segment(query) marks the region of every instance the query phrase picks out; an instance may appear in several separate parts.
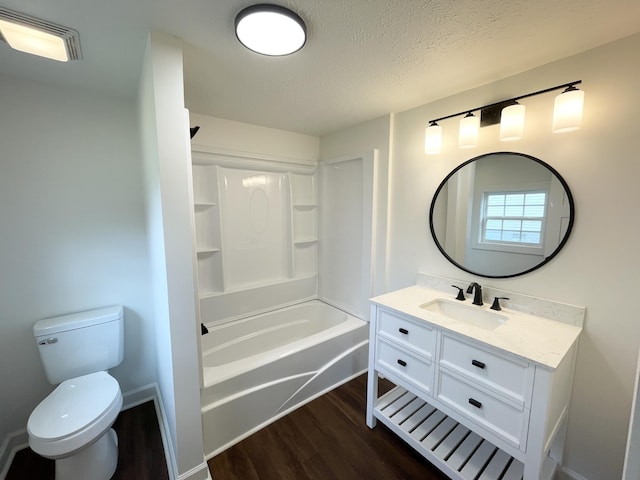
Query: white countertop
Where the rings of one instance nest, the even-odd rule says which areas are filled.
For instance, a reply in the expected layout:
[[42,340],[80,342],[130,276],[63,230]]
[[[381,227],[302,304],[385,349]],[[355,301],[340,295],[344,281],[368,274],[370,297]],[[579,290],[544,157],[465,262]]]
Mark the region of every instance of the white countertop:
[[[580,327],[505,308],[498,312],[508,317],[506,322],[490,330],[471,324],[434,314],[420,307],[424,303],[440,298],[454,300],[456,296],[440,291],[417,285],[381,295],[371,299],[374,304],[390,308],[424,321],[446,330],[486,344],[547,368],[556,369],[582,331]],[[486,303],[482,306],[471,307],[493,312]],[[464,302],[471,306],[471,300]]]

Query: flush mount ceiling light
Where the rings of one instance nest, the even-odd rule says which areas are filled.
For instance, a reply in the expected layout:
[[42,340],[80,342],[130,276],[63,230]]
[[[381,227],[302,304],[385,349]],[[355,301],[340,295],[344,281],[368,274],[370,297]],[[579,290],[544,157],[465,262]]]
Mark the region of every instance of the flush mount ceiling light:
[[295,13],[285,7],[269,4],[260,4],[245,8],[237,16],[235,20],[236,37],[247,48],[257,53],[270,56],[279,56],[288,55],[301,49],[306,41],[306,26],[303,20]]
[[[470,148],[476,146],[478,142],[478,126],[483,127],[500,123],[500,141],[509,141],[521,139],[523,135],[525,112],[525,106],[518,103],[519,100],[547,93],[561,89],[566,89],[555,98],[552,128],[553,133],[569,132],[580,128],[583,112],[584,92],[574,87],[582,83],[580,79],[572,82],[552,87],[523,95],[506,100],[430,120],[425,133],[425,154],[439,154],[442,142],[442,129],[437,122],[464,115],[460,122],[459,135],[459,148]],[[473,116],[472,111],[480,111],[480,120]]]
[[51,59],[64,62],[81,58],[81,54],[78,34],[75,30],[4,8],[0,6],[0,39],[5,41],[10,47],[16,50]]

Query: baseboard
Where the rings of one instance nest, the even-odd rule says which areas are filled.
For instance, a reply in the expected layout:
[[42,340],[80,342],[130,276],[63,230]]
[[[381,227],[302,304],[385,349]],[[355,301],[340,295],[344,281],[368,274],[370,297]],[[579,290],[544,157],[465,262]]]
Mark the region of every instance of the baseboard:
[[28,447],[28,435],[26,429],[25,429],[11,433],[6,437],[0,446],[0,480],[5,480],[14,457],[17,452],[22,449]]
[[171,439],[170,432],[165,411],[164,405],[162,401],[162,397],[160,393],[158,384],[154,383],[152,386],[154,393],[153,399],[160,432],[162,441],[169,479],[170,480],[176,480],[177,476],[177,466],[175,452]]
[[123,393],[123,405],[122,410],[127,410],[147,402],[150,401],[155,401],[158,395],[158,392],[156,383],[144,386]]
[[589,480],[589,479],[566,467],[563,467],[558,474],[556,480]]
[[211,480],[211,478],[207,463],[203,461],[203,463],[194,468],[189,471],[182,474],[178,476],[177,480]]

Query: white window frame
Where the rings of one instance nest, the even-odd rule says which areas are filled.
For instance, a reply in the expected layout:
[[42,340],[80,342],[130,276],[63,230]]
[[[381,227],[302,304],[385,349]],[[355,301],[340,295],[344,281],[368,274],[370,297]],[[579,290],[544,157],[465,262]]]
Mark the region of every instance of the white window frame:
[[[532,255],[544,255],[544,247],[549,197],[549,188],[548,184],[540,183],[532,183],[530,184],[521,184],[516,188],[505,188],[504,185],[498,186],[484,186],[475,190],[474,195],[474,199],[472,211],[471,234],[471,247],[474,249]],[[514,243],[499,241],[482,241],[484,227],[486,220],[484,213],[484,200],[487,194],[506,193],[527,193],[530,192],[545,192],[545,214],[542,218],[541,237],[539,244]]]

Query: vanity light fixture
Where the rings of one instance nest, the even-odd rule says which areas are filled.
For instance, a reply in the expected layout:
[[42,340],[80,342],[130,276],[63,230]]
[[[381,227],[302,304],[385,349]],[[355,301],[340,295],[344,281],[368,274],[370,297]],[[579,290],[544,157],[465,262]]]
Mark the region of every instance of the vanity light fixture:
[[282,56],[294,53],[301,49],[306,41],[306,26],[303,20],[296,13],[282,6],[270,4],[259,4],[245,8],[236,16],[235,23],[236,36],[245,47],[257,53],[269,56]]
[[441,149],[442,139],[442,127],[435,122],[430,122],[429,126],[426,128],[425,135],[425,154],[435,154],[439,153]]
[[516,102],[515,103],[502,109],[500,124],[500,141],[512,141],[521,139],[523,135],[525,114],[525,106]]
[[459,148],[471,148],[477,146],[480,126],[480,118],[475,116],[470,111],[460,120],[459,129]]
[[81,58],[81,54],[78,31],[4,8],[0,6],[0,40],[5,41],[12,49],[62,62]]
[[553,125],[552,129],[553,133],[560,133],[569,132],[580,128],[581,124],[583,110],[584,96],[584,91],[577,89],[574,85],[570,85],[560,94],[555,98],[554,105]]
[[[565,90],[555,98],[552,128],[553,133],[569,132],[580,128],[583,110],[584,92],[575,87],[583,81],[579,80],[552,87],[491,104],[466,110],[453,114],[430,120],[425,133],[425,154],[439,154],[442,141],[442,129],[437,123],[441,121],[464,115],[460,122],[459,137],[459,148],[468,148],[476,146],[478,137],[478,128],[473,126],[477,121],[481,127],[500,123],[500,141],[510,141],[520,139],[523,135],[525,112],[525,106],[518,103],[519,100],[551,92],[560,89]],[[479,121],[471,112],[480,111],[480,117]]]

